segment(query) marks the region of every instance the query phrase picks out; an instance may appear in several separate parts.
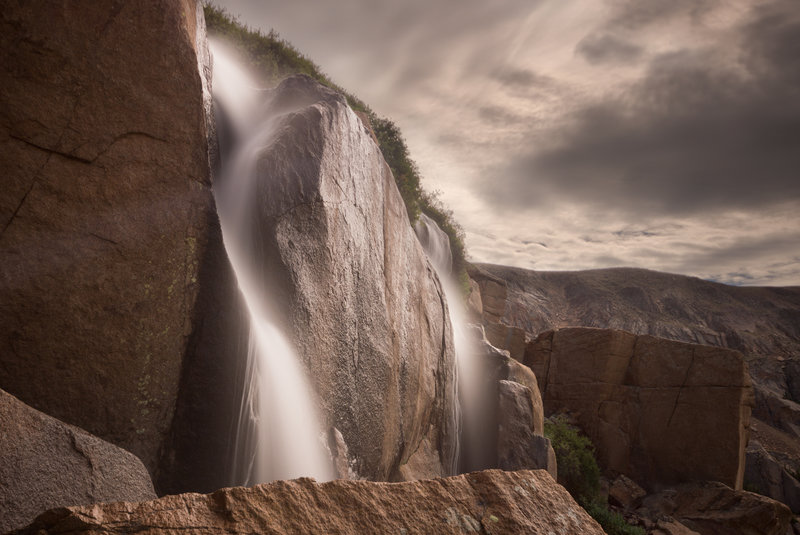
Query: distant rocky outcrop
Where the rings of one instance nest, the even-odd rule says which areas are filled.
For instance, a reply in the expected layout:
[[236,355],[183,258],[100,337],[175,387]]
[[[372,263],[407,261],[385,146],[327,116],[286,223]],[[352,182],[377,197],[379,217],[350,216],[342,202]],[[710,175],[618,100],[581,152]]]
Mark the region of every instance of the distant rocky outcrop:
[[167,496],[154,501],[138,503],[120,503],[56,509],[43,514],[27,528],[17,531],[15,535],[58,533],[148,534],[196,532],[231,535],[250,533],[287,534],[338,533],[343,535],[373,533],[422,534],[458,534],[476,532],[492,534],[527,533],[545,533],[603,535],[603,529],[544,471],[507,472],[492,470],[442,479],[397,483],[381,483],[361,481],[337,481],[317,483],[310,479],[276,482],[248,488],[225,488],[208,495],[188,494]]
[[143,464],[136,456],[71,425],[65,424],[26,405],[0,389],[0,534],[27,525],[40,513],[50,508],[77,505],[86,505],[98,502],[150,500],[156,497],[150,478]]
[[[621,268],[566,272],[547,272],[484,264],[470,267],[470,276],[476,281],[487,280],[481,286],[481,292],[489,291],[496,297],[490,308],[483,306],[483,319],[524,330],[530,338],[550,329],[574,326],[610,328],[686,342],[704,344],[738,350],[745,356],[753,382],[756,403],[753,412],[753,437],[791,473],[800,470],[800,365],[800,288],[735,287],[684,276],[630,268]],[[496,346],[505,347],[502,340],[495,340]]]
[[30,405],[134,452],[155,473],[159,450],[173,417],[181,369],[195,309],[200,267],[215,214],[209,174],[206,113],[208,101],[198,63],[204,42],[202,11],[191,1],[144,0],[67,3],[36,1],[5,3],[0,18],[0,166],[4,174],[0,197],[0,369],[0,386]]
[[622,331],[585,328],[567,328],[543,333],[528,346],[525,361],[535,372],[539,382],[546,415],[561,411],[569,412],[595,445],[600,465],[610,471],[625,474],[651,490],[661,485],[699,480],[720,481],[736,489],[742,489],[745,449],[748,442],[750,414],[753,401],[750,380],[743,357],[736,351],[671,341],[648,336],[638,336]]

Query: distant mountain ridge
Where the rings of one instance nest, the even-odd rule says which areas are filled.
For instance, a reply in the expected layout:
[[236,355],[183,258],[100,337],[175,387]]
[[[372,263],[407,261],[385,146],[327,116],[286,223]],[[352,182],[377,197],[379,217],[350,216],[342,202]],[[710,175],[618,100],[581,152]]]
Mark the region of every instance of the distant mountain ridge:
[[508,291],[504,321],[533,334],[549,329],[567,326],[583,326],[613,328],[671,339],[737,349],[750,359],[755,356],[769,356],[787,359],[800,358],[800,287],[737,287],[686,276],[634,268],[614,268],[579,271],[546,272],[489,264],[475,264],[479,269],[505,282]]

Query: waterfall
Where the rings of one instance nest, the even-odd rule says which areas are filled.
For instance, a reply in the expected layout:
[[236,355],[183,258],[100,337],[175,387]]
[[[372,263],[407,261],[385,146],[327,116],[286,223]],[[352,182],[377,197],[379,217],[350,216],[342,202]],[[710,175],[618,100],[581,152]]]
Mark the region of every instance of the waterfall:
[[219,43],[211,42],[214,65],[212,86],[215,99],[225,111],[228,123],[225,135],[226,154],[221,155],[221,170],[213,188],[225,246],[249,315],[250,331],[242,383],[241,408],[234,426],[231,479],[232,485],[251,485],[274,480],[310,476],[320,480],[332,479],[332,466],[321,437],[313,394],[307,383],[304,370],[289,341],[276,325],[275,312],[270,306],[268,274],[261,261],[263,248],[261,221],[257,214],[258,156],[272,137],[269,118],[260,117],[259,91]]
[[456,464],[452,473],[464,472],[493,467],[491,433],[487,433],[491,425],[488,421],[491,417],[490,411],[491,404],[486,390],[483,386],[478,351],[470,335],[464,303],[458,284],[452,273],[452,254],[448,237],[430,217],[422,213],[415,225],[415,231],[442,284],[447,301],[453,333],[456,361],[456,414],[457,443]]

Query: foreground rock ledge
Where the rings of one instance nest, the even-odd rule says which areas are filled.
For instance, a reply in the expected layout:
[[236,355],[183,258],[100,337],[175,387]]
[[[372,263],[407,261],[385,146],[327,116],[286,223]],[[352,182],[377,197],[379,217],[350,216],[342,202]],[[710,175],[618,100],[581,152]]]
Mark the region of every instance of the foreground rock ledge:
[[448,534],[475,532],[494,534],[519,533],[604,534],[598,524],[543,470],[510,472],[491,470],[447,478],[398,483],[388,483],[340,480],[326,483],[317,483],[310,479],[276,482],[249,488],[225,488],[208,495],[188,494],[167,496],[157,500],[138,503],[118,503],[55,509],[41,515],[27,528],[13,532],[17,535],[49,533],[214,533],[361,534],[365,533]]

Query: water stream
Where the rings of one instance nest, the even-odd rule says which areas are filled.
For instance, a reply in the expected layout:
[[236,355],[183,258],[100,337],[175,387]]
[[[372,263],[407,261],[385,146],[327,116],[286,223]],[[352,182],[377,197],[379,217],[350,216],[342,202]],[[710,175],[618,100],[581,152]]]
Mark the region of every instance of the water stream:
[[487,441],[488,418],[487,407],[491,406],[487,397],[487,392],[482,382],[479,354],[469,330],[463,298],[457,282],[452,272],[452,255],[448,235],[438,227],[435,221],[425,214],[421,214],[415,226],[417,236],[440,279],[447,300],[453,333],[456,361],[456,394],[454,398],[457,402],[456,419],[457,438],[456,465],[451,473],[459,473],[493,467],[486,461],[493,458],[491,451],[493,445]]
[[221,169],[213,187],[225,246],[250,318],[250,331],[245,364],[243,368],[241,407],[234,425],[230,484],[249,485],[275,480],[309,476],[324,481],[332,478],[331,462],[323,444],[313,393],[308,384],[304,370],[291,344],[278,327],[270,303],[268,273],[258,259],[262,257],[261,221],[256,212],[258,181],[266,179],[257,175],[258,158],[272,137],[272,118],[263,116],[260,91],[220,44],[211,42],[214,61],[213,82],[213,97],[225,111],[227,120],[226,153],[221,155]]

